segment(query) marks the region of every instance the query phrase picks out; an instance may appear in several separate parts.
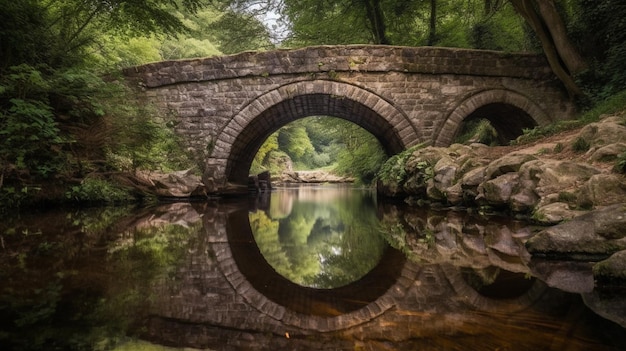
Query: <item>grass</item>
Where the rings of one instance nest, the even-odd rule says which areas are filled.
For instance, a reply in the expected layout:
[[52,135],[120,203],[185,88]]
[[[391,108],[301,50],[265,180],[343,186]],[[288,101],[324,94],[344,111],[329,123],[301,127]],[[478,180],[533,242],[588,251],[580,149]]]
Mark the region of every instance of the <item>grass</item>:
[[575,120],[560,121],[543,127],[538,127],[530,129],[524,129],[523,134],[510,143],[514,145],[518,145],[534,141],[544,137],[552,135],[561,132],[573,129],[595,122],[599,121],[601,116],[607,114],[613,114],[624,110],[626,106],[626,90],[625,90],[599,102],[592,108],[584,112]]

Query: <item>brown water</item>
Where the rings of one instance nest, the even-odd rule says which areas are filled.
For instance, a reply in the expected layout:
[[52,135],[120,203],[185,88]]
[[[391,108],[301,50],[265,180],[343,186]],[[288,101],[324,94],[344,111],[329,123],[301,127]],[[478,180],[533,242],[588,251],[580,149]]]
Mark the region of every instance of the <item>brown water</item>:
[[[624,320],[624,295],[595,289],[589,263],[531,261],[522,243],[536,231],[527,224],[514,220],[471,216],[466,212],[432,212],[377,201],[371,192],[334,187],[282,189],[258,198],[200,203],[177,203],[151,208],[107,208],[47,211],[3,219],[0,229],[0,350],[161,350],[157,346],[221,350],[626,350],[626,329],[618,324]],[[136,339],[148,340],[151,344],[129,342]]]

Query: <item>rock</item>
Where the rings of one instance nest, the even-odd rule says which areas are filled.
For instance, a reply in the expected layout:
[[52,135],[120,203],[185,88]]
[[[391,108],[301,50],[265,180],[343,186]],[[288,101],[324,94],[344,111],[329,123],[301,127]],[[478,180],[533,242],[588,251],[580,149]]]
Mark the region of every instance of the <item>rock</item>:
[[569,220],[585,213],[584,211],[576,210],[572,210],[567,203],[559,202],[554,202],[538,208],[534,211],[533,218],[537,221],[543,224],[556,224],[561,222],[565,220]]
[[312,171],[283,171],[280,178],[280,182],[285,183],[350,183],[354,181],[354,179],[349,177],[339,176],[333,174],[325,171],[316,170]]
[[618,283],[622,284],[626,283],[626,249],[613,254],[609,258],[598,263],[593,266],[593,274],[596,280],[601,284],[613,284]]
[[512,172],[517,172],[524,163],[534,160],[537,160],[535,156],[529,154],[519,153],[513,153],[502,157],[492,162],[488,165],[486,170],[485,175],[487,179],[492,179],[501,175]]
[[445,192],[445,189],[453,185],[453,181],[456,175],[456,171],[458,167],[456,163],[449,157],[442,157],[435,165],[433,168],[434,174],[434,185],[440,192]]
[[454,185],[446,189],[445,192],[448,202],[453,205],[460,205],[462,204],[464,199],[463,194],[463,190],[460,182],[459,182]]
[[612,143],[602,147],[597,148],[596,150],[592,152],[589,158],[592,161],[612,161],[617,159],[618,155],[622,154],[622,153],[626,152],[626,143],[620,143]]
[[590,124],[582,128],[579,134],[579,137],[585,140],[593,146],[602,146],[618,142],[626,142],[626,127],[620,123],[621,119],[609,118],[605,118],[599,122]]
[[623,176],[615,174],[595,174],[581,188],[577,201],[577,205],[581,208],[591,208],[595,206],[603,206],[617,203],[626,197],[626,180]]
[[626,205],[618,204],[600,210],[592,211],[568,221],[546,229],[542,231],[527,241],[526,246],[528,250],[532,255],[563,258],[578,260],[601,260],[618,251],[626,250],[626,231],[622,228],[626,228]]
[[156,195],[162,197],[168,197],[185,198],[195,196],[203,196],[205,193],[205,185],[201,182],[201,177],[196,175],[190,170],[185,170],[166,174],[158,172],[136,171],[134,181],[140,186],[142,190]]
[[494,179],[489,180],[479,185],[478,189],[479,195],[477,196],[477,200],[483,200],[492,205],[503,205],[507,204],[516,187],[518,187],[519,175],[516,173],[507,173],[501,175]]
[[269,171],[264,171],[257,175],[253,175],[249,176],[248,185],[248,190],[255,192],[265,192],[271,190],[272,187],[271,182],[271,176]]
[[537,184],[536,191],[539,196],[543,196],[547,194],[556,193],[562,190],[570,188],[576,188],[583,184],[592,176],[601,172],[597,168],[591,165],[571,162],[567,161],[550,160],[545,162],[542,167],[542,171],[535,175],[539,180]]
[[516,193],[510,197],[509,201],[509,205],[512,210],[516,212],[531,212],[536,206],[540,199],[535,192],[534,182],[521,180],[518,183],[518,189]]

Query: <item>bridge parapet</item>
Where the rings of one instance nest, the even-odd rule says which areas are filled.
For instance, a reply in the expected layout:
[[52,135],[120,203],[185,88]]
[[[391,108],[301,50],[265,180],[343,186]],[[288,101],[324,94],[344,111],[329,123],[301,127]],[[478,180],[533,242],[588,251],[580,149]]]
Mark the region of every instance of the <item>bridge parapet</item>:
[[538,80],[553,79],[553,75],[543,56],[534,54],[512,54],[494,51],[461,49],[455,48],[381,46],[361,45],[348,45],[346,46],[318,46],[292,50],[279,50],[264,52],[246,52],[233,55],[194,59],[157,62],[141,66],[128,68],[124,72],[128,77],[141,76],[144,85],[151,88],[178,83],[231,79],[252,76],[268,77],[272,75],[304,73],[308,74],[338,72],[392,72],[434,74],[457,74],[475,76],[508,77]]

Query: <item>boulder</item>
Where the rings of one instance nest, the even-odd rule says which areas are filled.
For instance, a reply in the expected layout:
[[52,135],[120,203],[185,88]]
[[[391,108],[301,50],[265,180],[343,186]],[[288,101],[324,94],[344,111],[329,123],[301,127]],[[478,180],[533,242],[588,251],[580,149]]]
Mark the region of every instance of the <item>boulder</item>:
[[617,251],[626,250],[626,231],[622,228],[626,228],[626,205],[618,204],[598,210],[592,211],[542,231],[527,241],[526,246],[529,252],[534,256],[541,256],[579,260],[601,260],[606,258]]
[[536,208],[533,214],[533,218],[537,221],[545,225],[554,224],[577,217],[585,213],[584,211],[576,210],[570,208],[569,204],[562,202],[553,202],[546,205]]
[[518,186],[519,176],[517,173],[507,173],[499,176],[494,179],[489,180],[479,185],[478,190],[479,193],[477,197],[477,201],[484,201],[488,204],[498,206],[507,204],[511,196]]
[[591,165],[566,161],[554,160],[544,161],[540,171],[534,175],[538,180],[536,190],[537,194],[542,197],[548,194],[557,193],[565,189],[573,188],[577,188],[583,184],[594,175],[600,173],[598,169]]
[[622,125],[623,120],[618,117],[608,117],[610,118],[605,118],[596,123],[592,123],[582,128],[578,137],[583,139],[595,147],[598,147],[618,142],[626,142],[626,126]]
[[622,154],[622,153],[626,152],[626,143],[620,142],[616,143],[612,143],[605,146],[600,147],[592,151],[589,158],[592,161],[612,161],[617,159],[618,155]]
[[626,250],[615,253],[605,260],[598,263],[593,266],[593,274],[595,279],[602,284],[613,284],[617,283],[622,284],[626,283]]
[[142,191],[150,193],[160,197],[166,197],[185,198],[195,196],[204,196],[205,192],[205,185],[202,181],[200,176],[195,175],[191,170],[184,170],[170,173],[163,173],[152,171],[139,171],[135,172],[133,181]]
[[488,165],[486,169],[485,175],[487,179],[492,179],[501,175],[512,172],[517,172],[524,163],[534,160],[536,160],[536,157],[532,155],[523,153],[512,153],[495,160]]
[[581,187],[577,201],[577,205],[581,208],[591,208],[595,206],[603,206],[617,203],[626,198],[626,180],[623,175],[613,174],[597,174],[590,177],[588,181]]

